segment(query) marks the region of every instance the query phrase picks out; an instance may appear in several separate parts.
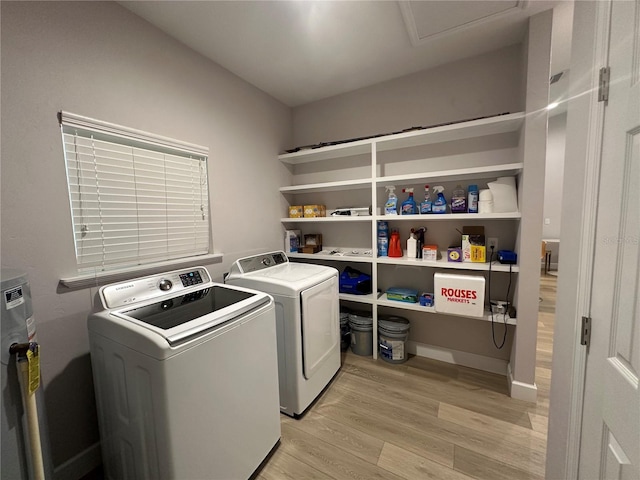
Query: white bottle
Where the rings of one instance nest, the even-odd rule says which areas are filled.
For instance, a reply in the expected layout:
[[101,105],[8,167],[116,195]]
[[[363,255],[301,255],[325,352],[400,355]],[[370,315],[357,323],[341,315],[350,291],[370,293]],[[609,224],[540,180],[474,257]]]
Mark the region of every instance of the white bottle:
[[409,239],[407,241],[407,258],[416,258],[417,256],[417,239],[412,229]]

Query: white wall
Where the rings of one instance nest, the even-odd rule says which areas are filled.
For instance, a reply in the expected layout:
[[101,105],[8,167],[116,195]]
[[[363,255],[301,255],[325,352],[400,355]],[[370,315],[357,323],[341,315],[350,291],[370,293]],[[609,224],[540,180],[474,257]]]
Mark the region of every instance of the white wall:
[[217,280],[236,257],[258,251],[281,248],[281,203],[276,188],[287,181],[289,173],[277,160],[276,155],[291,144],[291,113],[290,109],[172,39],[114,2],[1,2],[2,213],[2,265],[26,270],[30,279],[39,339],[42,345],[42,368],[54,465],[59,466],[98,441],[86,328],[86,318],[94,302],[95,288],[72,291],[58,285],[59,278],[76,273],[64,160],[56,112],[63,110],[210,147],[209,174],[214,250],[225,255],[223,264],[207,266]]
[[[548,218],[549,224],[543,224],[542,237],[546,238],[559,239],[560,235],[561,213],[564,172],[566,125],[567,113],[561,114],[549,117],[547,139],[547,150],[545,172],[544,213],[545,223]],[[558,245],[549,244],[549,246],[552,251],[552,262],[557,263]]]

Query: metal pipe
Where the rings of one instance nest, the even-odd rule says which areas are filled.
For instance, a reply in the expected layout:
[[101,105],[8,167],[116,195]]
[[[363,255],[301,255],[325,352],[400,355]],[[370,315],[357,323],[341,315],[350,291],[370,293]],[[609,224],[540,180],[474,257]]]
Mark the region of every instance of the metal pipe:
[[34,480],[45,480],[43,459],[40,434],[37,406],[35,392],[29,392],[29,362],[27,356],[27,351],[33,347],[34,343],[18,344],[17,343],[10,346],[10,353],[16,355],[16,365],[20,382],[24,407],[27,417],[27,421],[29,444],[29,450],[32,462]]

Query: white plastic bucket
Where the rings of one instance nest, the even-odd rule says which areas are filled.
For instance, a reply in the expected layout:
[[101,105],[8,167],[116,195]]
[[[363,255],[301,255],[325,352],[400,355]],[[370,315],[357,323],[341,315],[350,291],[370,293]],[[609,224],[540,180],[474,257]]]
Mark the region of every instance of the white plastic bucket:
[[379,316],[378,325],[378,332],[379,356],[384,360],[390,363],[396,364],[403,363],[408,359],[406,348],[406,342],[408,338],[410,328],[410,324],[409,320],[403,317],[393,316]]

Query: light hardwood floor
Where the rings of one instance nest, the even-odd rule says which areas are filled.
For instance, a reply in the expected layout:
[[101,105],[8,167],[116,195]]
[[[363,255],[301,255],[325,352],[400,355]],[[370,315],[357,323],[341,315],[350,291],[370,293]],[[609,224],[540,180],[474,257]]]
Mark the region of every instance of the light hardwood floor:
[[554,314],[556,297],[556,276],[541,275],[536,383],[538,387],[538,400],[536,405],[509,398],[505,377],[413,356],[405,364],[395,365],[355,355],[349,351],[343,354],[343,366],[330,385],[301,419],[294,419],[281,415],[282,427],[281,443],[256,477],[261,480],[302,479],[485,479],[489,480],[542,479],[544,475]]

